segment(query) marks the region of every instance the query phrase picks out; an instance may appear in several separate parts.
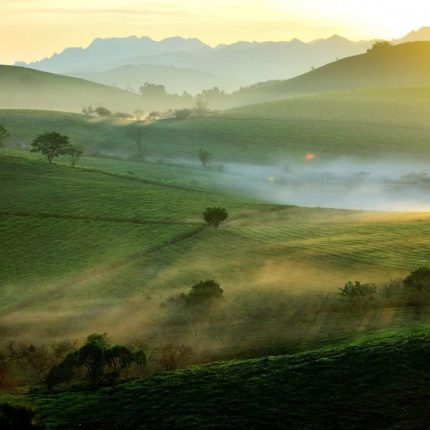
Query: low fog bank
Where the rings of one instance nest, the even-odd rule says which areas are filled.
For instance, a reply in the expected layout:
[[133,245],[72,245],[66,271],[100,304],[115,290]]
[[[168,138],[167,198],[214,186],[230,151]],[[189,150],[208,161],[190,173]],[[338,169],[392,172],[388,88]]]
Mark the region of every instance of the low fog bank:
[[[247,194],[271,203],[288,204],[311,207],[323,207],[341,209],[392,211],[430,211],[430,171],[427,163],[396,160],[376,160],[372,162],[349,158],[340,158],[333,161],[325,162],[314,158],[275,166],[265,166],[228,163],[223,165],[223,171],[231,176],[230,186]],[[314,155],[308,153],[309,159]]]

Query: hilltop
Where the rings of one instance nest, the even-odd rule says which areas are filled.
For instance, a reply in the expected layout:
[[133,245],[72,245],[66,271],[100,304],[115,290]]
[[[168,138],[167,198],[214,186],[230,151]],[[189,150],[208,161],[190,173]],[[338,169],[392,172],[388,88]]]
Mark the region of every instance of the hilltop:
[[[386,160],[389,153],[390,158],[402,158],[420,160],[429,154],[430,129],[428,119],[430,112],[428,101],[430,94],[430,87],[392,88],[357,90],[291,98],[260,104],[245,106],[202,118],[191,118],[187,120],[165,119],[145,125],[142,143],[146,154],[157,160],[161,158],[193,161],[198,150],[204,147],[213,154],[215,164],[232,162],[275,164],[301,161],[307,152],[314,152],[321,161],[343,156]],[[72,141],[85,147],[88,153],[133,157],[136,152],[136,122],[102,119],[81,115],[55,112],[16,110],[0,110],[0,121],[10,132],[10,144],[22,147],[28,145],[36,134],[49,130],[61,131],[70,136]]]
[[162,108],[181,106],[182,102],[173,97],[157,101],[151,101],[151,107],[141,96],[119,89],[81,79],[53,74],[15,66],[0,66],[0,108],[15,109],[40,109],[60,111],[80,112],[84,106],[104,106],[113,111],[124,111],[130,113],[137,109]]
[[242,105],[284,98],[327,92],[369,88],[384,88],[406,86],[421,86],[430,85],[430,42],[412,42],[370,50],[365,54],[355,56],[343,59],[314,70],[289,80],[268,82],[245,88],[232,95],[230,103],[238,105]]

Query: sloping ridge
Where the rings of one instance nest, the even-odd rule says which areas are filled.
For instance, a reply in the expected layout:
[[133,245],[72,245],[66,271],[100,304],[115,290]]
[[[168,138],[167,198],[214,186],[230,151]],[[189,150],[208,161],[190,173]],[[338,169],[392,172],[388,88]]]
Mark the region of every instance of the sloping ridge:
[[1,65],[0,70],[0,109],[32,109],[80,112],[83,106],[91,105],[96,106],[105,106],[111,110],[126,111],[130,112],[143,106],[142,97],[119,89],[77,78],[67,77],[22,67]]
[[49,428],[148,429],[238,429],[265,428],[288,429],[379,428],[423,429],[430,418],[430,398],[428,393],[430,340],[425,330],[421,333],[395,335],[381,340],[368,341],[351,346],[294,355],[202,366],[190,370],[155,375],[117,386],[94,391],[64,393],[50,396],[34,394],[26,398],[37,409],[40,417]]
[[276,81],[259,84],[255,86],[243,89],[232,96],[236,104],[247,104],[284,98],[326,92],[356,89],[430,85],[430,42],[412,42],[374,50],[365,54],[351,57],[332,63],[292,79],[284,81]]

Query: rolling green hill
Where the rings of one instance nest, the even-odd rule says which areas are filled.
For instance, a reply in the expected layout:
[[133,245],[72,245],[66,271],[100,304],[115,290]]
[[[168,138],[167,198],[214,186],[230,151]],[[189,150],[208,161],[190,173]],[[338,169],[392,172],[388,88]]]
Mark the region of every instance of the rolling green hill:
[[365,54],[343,59],[311,71],[305,74],[289,80],[268,82],[242,89],[231,96],[230,102],[238,105],[244,105],[289,97],[335,91],[341,91],[353,89],[410,86],[428,86],[430,82],[430,42],[411,42],[385,48],[375,49]]
[[[419,159],[429,155],[430,126],[428,120],[430,109],[428,102],[430,95],[430,87],[369,89],[294,98],[242,107],[204,118],[179,121],[172,119],[160,120],[143,127],[142,142],[144,155],[156,160],[194,160],[199,149],[204,148],[212,152],[214,165],[225,162],[237,162],[276,163],[302,160],[306,153],[313,152],[322,160],[342,156],[355,156],[371,159],[402,158]],[[11,137],[7,143],[14,145],[28,145],[37,133],[54,130],[68,134],[72,142],[84,146],[87,153],[100,153],[131,157],[136,153],[136,125],[127,121],[101,120],[80,115],[41,111],[1,110],[0,121],[10,131]]]
[[24,395],[2,395],[1,399],[20,404],[29,404],[37,408],[39,420],[45,423],[48,429],[148,429],[207,429],[212,428],[235,429],[263,428],[284,429],[331,429],[336,428],[421,429],[429,419],[430,400],[428,394],[430,341],[427,333],[421,332],[390,336],[380,339],[367,340],[351,345],[288,356],[267,357],[262,359],[215,364],[178,372],[155,375],[120,385],[97,390],[66,392],[54,395],[44,393]]
[[1,65],[0,70],[0,109],[30,109],[80,112],[84,106],[104,106],[113,111],[121,111],[131,113],[137,109],[161,109],[182,106],[181,101],[173,97],[166,100],[154,101],[150,103],[138,95],[119,89],[81,79],[52,74],[21,67]]
[[[430,214],[383,214],[324,209],[306,209],[260,204],[241,196],[208,191],[210,184],[202,185],[201,190],[190,188],[196,169],[183,167],[159,183],[145,179],[147,174],[155,174],[157,165],[131,163],[136,174],[132,177],[117,174],[128,165],[123,161],[94,159],[93,167],[104,168],[106,172],[48,164],[33,158],[27,159],[1,156],[0,238],[2,248],[7,249],[0,262],[2,301],[0,308],[0,325],[4,337],[17,336],[76,336],[100,329],[118,335],[133,328],[137,331],[160,303],[203,279],[218,279],[230,299],[240,296],[243,291],[280,291],[294,293],[309,291],[334,292],[350,279],[381,282],[404,275],[413,269],[427,264],[430,257],[430,241],[427,234],[430,224]],[[232,218],[217,233],[202,226],[201,211],[208,206],[226,207]],[[178,173],[183,177],[183,186],[174,185]],[[169,170],[169,166],[160,166],[160,175]],[[84,161],[90,168],[93,160],[89,158]]]

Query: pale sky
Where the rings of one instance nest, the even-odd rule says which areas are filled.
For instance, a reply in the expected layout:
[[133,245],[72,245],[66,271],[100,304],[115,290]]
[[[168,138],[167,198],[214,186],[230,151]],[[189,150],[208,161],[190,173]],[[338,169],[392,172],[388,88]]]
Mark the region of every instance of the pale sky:
[[354,40],[379,38],[390,39],[400,37],[423,26],[430,26],[430,0],[160,0],[0,0],[0,63],[7,64],[19,60],[36,60],[72,46],[86,46],[96,37],[148,36],[157,39],[173,36],[196,37],[211,45],[234,42],[240,40],[288,40],[296,38],[306,41],[338,34]]

